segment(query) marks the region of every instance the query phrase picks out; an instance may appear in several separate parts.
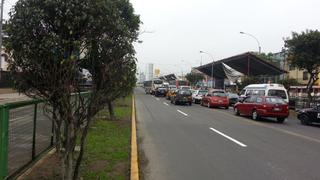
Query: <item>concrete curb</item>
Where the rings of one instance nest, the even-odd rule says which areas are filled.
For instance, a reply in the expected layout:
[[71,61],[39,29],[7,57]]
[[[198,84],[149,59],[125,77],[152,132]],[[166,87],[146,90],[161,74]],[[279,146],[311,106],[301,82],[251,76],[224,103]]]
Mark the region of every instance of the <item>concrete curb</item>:
[[132,131],[131,138],[131,162],[130,179],[133,180],[139,180],[139,176],[138,159],[137,144],[136,121],[135,103],[135,98],[133,94],[132,99],[132,128],[131,133]]

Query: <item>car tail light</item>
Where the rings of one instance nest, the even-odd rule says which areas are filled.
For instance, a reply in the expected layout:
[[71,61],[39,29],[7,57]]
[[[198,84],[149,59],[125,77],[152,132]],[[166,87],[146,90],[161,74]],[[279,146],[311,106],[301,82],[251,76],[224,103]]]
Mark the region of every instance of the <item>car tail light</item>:
[[264,104],[263,107],[264,108],[266,108],[268,106]]

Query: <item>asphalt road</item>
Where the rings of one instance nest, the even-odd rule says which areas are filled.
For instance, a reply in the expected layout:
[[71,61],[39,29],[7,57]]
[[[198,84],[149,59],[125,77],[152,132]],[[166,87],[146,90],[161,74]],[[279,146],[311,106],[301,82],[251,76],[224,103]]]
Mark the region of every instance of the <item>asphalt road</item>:
[[140,151],[143,150],[148,162],[143,170],[145,179],[152,180],[193,180],[197,179],[206,180],[211,180],[215,179],[224,180],[247,180],[251,179],[268,180],[274,179],[277,180],[320,180],[320,125],[308,126],[302,126],[293,114],[282,124],[277,123],[271,119],[266,119],[259,121],[254,121],[245,117],[238,117],[234,115],[232,109],[228,110],[202,107],[200,105],[184,106],[175,106],[163,98],[156,98],[150,95],[146,95],[141,87],[135,90],[138,130],[138,137],[140,140]]

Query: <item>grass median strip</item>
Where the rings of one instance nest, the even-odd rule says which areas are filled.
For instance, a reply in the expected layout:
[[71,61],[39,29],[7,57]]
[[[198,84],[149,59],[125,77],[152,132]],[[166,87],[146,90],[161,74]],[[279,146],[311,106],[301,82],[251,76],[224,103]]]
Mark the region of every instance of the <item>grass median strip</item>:
[[[132,97],[128,95],[128,97],[117,100],[114,105],[114,109],[117,120],[112,121],[108,120],[108,111],[104,110],[99,113],[93,121],[86,141],[84,157],[83,161],[82,161],[80,173],[81,179],[87,180],[96,179],[110,179],[123,180],[130,179],[130,164],[131,132],[131,119]],[[31,171],[24,179],[41,179],[46,180],[61,179],[60,172],[60,163],[56,152],[55,153],[46,158],[42,163]]]

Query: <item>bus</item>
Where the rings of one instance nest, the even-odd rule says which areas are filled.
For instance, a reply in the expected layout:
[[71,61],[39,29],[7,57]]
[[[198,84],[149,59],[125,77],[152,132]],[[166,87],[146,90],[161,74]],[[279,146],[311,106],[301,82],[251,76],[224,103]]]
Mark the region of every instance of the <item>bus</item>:
[[189,82],[185,80],[174,80],[169,82],[170,84],[171,85],[175,85],[177,88],[178,90],[180,86],[189,86]]

